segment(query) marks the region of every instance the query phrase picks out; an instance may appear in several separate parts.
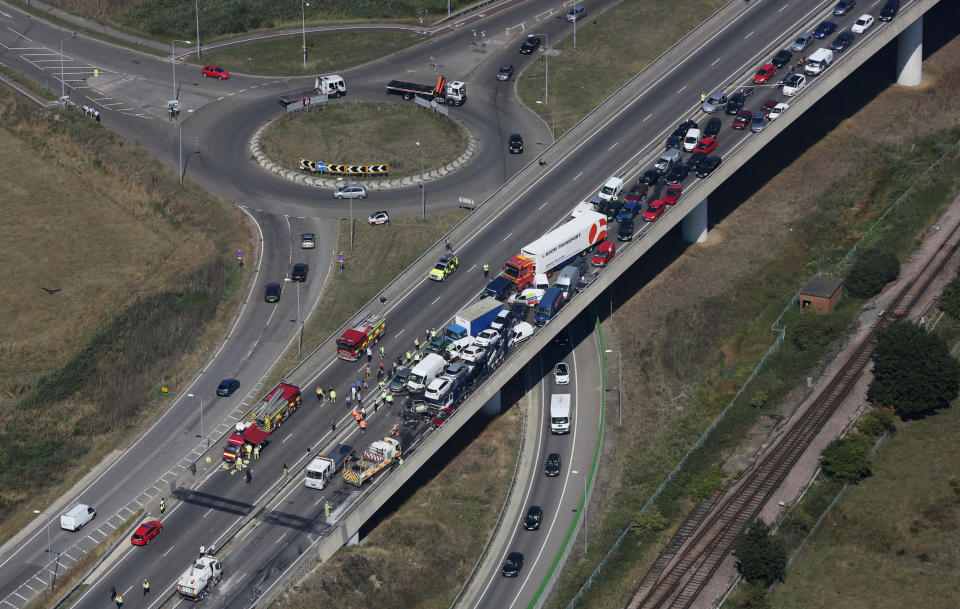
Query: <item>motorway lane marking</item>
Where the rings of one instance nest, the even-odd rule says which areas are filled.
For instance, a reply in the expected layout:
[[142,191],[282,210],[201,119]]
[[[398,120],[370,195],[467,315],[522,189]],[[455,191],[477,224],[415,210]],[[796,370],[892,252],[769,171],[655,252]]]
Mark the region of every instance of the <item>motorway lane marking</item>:
[[653,113],[649,114],[640,122],[645,122],[654,115],[652,114]]
[[431,302],[431,306],[437,302],[442,296],[441,294],[440,296],[439,296]]
[[608,151],[612,151],[618,144],[618,142],[614,142],[608,149]]
[[686,85],[685,85],[680,88],[680,89],[675,92],[678,94],[682,92],[682,91],[686,89]]
[[719,62],[721,58],[719,57],[713,61],[710,65],[711,65],[711,67],[715,65]]
[[475,263],[474,265],[469,268],[471,269],[468,269],[468,273],[472,271],[476,268],[476,267]]
[[171,546],[168,550],[161,555],[161,558],[165,557],[169,552],[173,550],[175,546]]
[[548,201],[546,201],[538,207],[538,211],[542,209],[550,202]]
[[405,327],[404,329],[402,329],[395,335],[395,339],[399,338],[399,336],[405,331]]
[[291,431],[281,442],[282,445],[284,443],[292,437],[293,433]]
[[502,242],[505,242],[511,235],[512,237],[512,232],[507,235],[507,236],[502,239]]
[[790,4],[785,4],[776,12],[781,12],[786,9],[789,5]]
[[755,32],[756,31],[752,31],[745,36],[744,35],[744,39],[748,38],[754,34]]
[[202,518],[204,518],[212,512],[214,508],[210,508],[209,510],[202,515]]
[[575,176],[574,176],[573,180],[576,180],[580,178],[583,174],[583,172],[581,171]]

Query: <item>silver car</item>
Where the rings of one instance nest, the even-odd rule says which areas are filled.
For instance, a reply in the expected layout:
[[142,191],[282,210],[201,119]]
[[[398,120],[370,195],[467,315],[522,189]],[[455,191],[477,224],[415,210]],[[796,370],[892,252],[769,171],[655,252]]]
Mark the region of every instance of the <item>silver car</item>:
[[702,110],[706,113],[713,113],[722,107],[725,107],[728,101],[726,94],[721,91],[717,91],[708,97],[706,101],[702,105]]
[[367,197],[367,193],[363,185],[356,184],[350,184],[339,187],[335,191],[333,196],[337,199],[352,198],[363,199]]
[[798,37],[791,46],[791,50],[795,52],[802,52],[811,45],[814,40],[814,35],[810,32],[805,32]]

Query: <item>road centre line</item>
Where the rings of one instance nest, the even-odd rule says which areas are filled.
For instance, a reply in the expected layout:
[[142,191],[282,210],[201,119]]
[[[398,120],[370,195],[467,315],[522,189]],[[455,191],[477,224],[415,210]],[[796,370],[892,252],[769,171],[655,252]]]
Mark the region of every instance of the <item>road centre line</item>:
[[282,445],[284,443],[292,437],[293,432],[290,432],[281,442]]
[[576,180],[580,178],[583,174],[583,172],[581,171],[575,176],[574,176],[573,180]]
[[502,242],[505,242],[511,235],[512,237],[512,232],[510,233],[502,239]]
[[653,116],[652,112],[651,114],[649,114],[640,122],[645,122]]
[[406,330],[404,329],[406,328],[402,329],[396,334],[394,338],[396,339]]
[[212,512],[214,508],[210,508],[209,510],[202,515],[202,518],[204,518]]
[[549,202],[549,201],[550,200],[546,201],[537,208],[538,210],[538,211],[543,209]]
[[612,151],[618,144],[618,142],[614,142],[608,149],[608,151]]
[[441,294],[431,302],[431,306],[435,304],[443,295]]

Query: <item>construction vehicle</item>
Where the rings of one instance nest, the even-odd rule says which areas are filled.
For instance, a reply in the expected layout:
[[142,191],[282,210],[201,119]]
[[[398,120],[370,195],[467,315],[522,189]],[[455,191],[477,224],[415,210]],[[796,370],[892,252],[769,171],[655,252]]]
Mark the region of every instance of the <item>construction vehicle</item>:
[[353,328],[346,330],[336,342],[337,346],[337,356],[348,361],[355,361],[361,357],[367,347],[377,342],[385,332],[385,317],[365,313],[357,324]]
[[384,437],[371,444],[363,454],[362,458],[352,457],[348,460],[343,469],[343,477],[345,481],[358,487],[362,486],[363,482],[391,464],[401,456],[401,446],[399,440],[389,437]]
[[389,82],[386,86],[388,94],[401,95],[406,101],[416,96],[431,101],[453,105],[462,105],[466,100],[466,84],[461,81],[448,81],[441,74],[435,86],[417,84],[394,80]]
[[503,275],[513,282],[519,292],[534,282],[536,275],[548,275],[554,270],[567,264],[580,254],[588,252],[591,248],[605,239],[607,231],[607,217],[601,213],[587,211],[572,219],[523,248],[519,254],[510,259],[503,268]]
[[180,598],[196,602],[202,600],[207,592],[211,591],[222,579],[222,566],[215,556],[205,555],[198,558],[179,578],[177,584],[177,591]]
[[354,449],[351,445],[340,444],[325,456],[319,456],[313,459],[306,467],[305,484],[308,488],[324,489],[327,483],[340,468],[346,460],[354,455]]
[[300,104],[306,106],[330,98],[338,98],[345,95],[347,91],[344,79],[338,75],[332,75],[330,76],[317,76],[315,79],[315,85],[313,89],[302,91],[281,96],[279,100],[282,106],[288,107],[292,104]]

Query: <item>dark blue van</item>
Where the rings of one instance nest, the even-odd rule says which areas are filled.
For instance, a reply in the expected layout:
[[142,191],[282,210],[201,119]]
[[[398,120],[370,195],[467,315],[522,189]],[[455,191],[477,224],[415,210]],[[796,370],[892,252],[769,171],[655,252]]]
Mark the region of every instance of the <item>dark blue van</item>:
[[482,297],[492,297],[500,301],[506,301],[513,287],[513,283],[508,279],[502,275],[493,279],[486,287]]
[[536,308],[535,319],[535,323],[539,326],[544,326],[557,314],[564,304],[564,300],[563,291],[557,287],[551,287],[545,291]]

